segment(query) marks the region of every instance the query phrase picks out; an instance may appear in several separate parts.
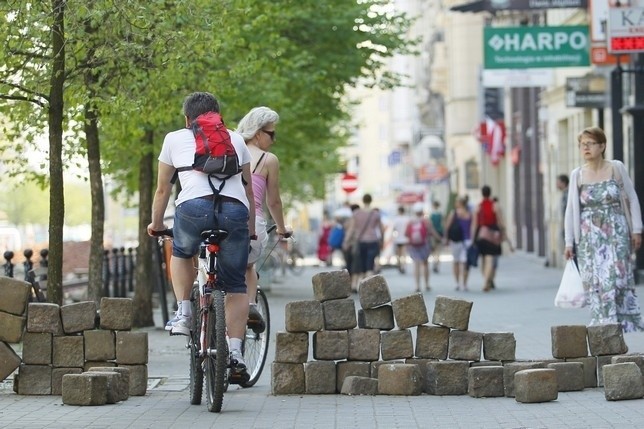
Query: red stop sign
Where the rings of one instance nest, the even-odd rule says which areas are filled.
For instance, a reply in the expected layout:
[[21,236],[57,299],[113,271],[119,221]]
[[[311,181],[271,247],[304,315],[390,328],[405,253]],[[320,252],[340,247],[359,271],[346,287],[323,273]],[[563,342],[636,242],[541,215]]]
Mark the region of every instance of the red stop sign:
[[349,194],[350,193],[354,192],[358,187],[358,180],[357,176],[351,174],[345,173],[347,174],[344,174],[341,180],[341,186],[342,190]]

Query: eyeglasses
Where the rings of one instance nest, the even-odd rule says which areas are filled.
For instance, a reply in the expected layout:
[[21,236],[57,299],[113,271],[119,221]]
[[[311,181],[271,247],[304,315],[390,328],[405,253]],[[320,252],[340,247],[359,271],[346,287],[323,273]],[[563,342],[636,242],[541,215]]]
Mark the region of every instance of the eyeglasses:
[[588,149],[601,144],[601,143],[595,141],[592,141],[588,142],[580,142],[579,145],[580,150],[581,148]]
[[271,141],[275,141],[275,139],[276,131],[270,131],[264,130],[262,129],[261,131],[268,135],[270,137]]

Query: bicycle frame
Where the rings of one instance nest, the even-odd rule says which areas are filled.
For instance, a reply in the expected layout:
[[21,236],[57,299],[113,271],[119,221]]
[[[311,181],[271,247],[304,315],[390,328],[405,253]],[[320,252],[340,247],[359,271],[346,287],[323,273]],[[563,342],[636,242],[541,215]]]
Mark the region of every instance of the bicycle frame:
[[216,263],[219,250],[219,244],[205,242],[200,245],[200,251],[198,259],[197,276],[199,288],[199,310],[201,314],[200,341],[200,358],[217,352],[209,347],[206,331],[208,320],[208,309],[212,303],[212,292],[215,288],[215,284],[217,272]]

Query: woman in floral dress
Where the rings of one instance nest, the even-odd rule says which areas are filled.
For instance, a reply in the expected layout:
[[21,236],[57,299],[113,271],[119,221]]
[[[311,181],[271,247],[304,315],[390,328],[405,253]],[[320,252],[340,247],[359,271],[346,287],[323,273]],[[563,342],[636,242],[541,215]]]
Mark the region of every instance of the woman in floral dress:
[[584,286],[588,290],[591,316],[590,325],[621,323],[624,332],[644,330],[644,326],[634,285],[632,253],[638,250],[641,245],[642,222],[639,202],[626,168],[620,161],[606,161],[604,157],[606,146],[606,136],[600,128],[593,127],[583,130],[578,137],[579,147],[586,164],[572,171],[568,202],[565,217],[565,259],[573,258],[573,243],[577,244],[576,248],[580,272]]

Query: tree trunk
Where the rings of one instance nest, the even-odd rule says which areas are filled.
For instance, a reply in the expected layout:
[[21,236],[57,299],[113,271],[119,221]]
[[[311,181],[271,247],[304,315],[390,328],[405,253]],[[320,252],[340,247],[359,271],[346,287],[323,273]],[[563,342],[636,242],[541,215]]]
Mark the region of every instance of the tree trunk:
[[141,157],[139,168],[139,245],[137,255],[135,292],[134,299],[134,327],[154,326],[152,307],[152,294],[156,272],[161,268],[152,266],[152,257],[153,247],[157,243],[147,235],[147,227],[151,218],[151,209],[153,190],[154,135],[152,131],[147,131],[143,143],[149,150]]
[[89,168],[92,213],[91,218],[91,234],[90,245],[88,299],[95,301],[98,305],[102,295],[103,287],[102,277],[103,273],[103,251],[104,229],[105,211],[104,194],[100,161],[100,156],[98,122],[97,115],[90,102],[85,111],[85,131],[87,146],[87,153]]
[[53,59],[50,85],[48,117],[49,135],[49,163],[50,187],[49,243],[47,294],[47,301],[61,305],[63,300],[62,279],[63,246],[64,202],[64,189],[62,156],[64,105],[63,96],[65,76],[65,37],[64,32],[65,0],[52,0],[52,13],[53,21],[51,30]]

